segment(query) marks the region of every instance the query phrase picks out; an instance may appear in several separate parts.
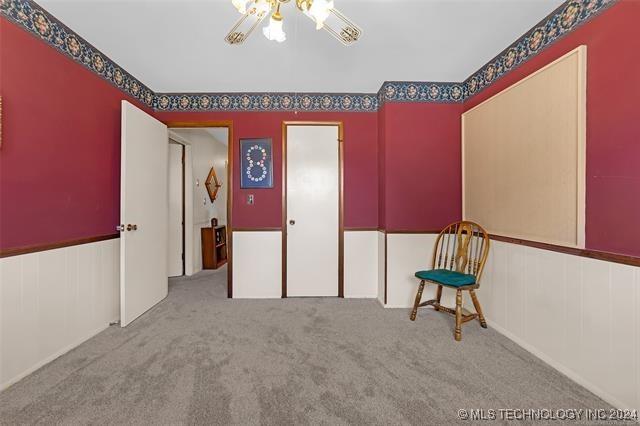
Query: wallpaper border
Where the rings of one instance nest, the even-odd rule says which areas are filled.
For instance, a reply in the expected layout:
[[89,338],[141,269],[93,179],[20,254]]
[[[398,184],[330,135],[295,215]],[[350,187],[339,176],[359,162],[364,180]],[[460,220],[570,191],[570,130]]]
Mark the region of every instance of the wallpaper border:
[[571,32],[620,0],[567,0],[531,29],[462,82],[415,82],[385,81],[377,93],[268,93],[156,93],[117,64],[61,22],[32,0],[0,0],[0,13],[11,22],[20,26],[129,95],[157,111],[295,111],[350,112],[376,112],[385,102],[461,103],[482,91],[565,35]]
[[500,78],[535,56],[561,38],[576,29],[620,0],[570,0],[563,3],[545,18],[466,79],[463,83],[465,100],[476,95],[494,83]]
[[378,99],[376,94],[328,93],[272,93],[264,92],[261,93],[157,93],[154,99],[153,106],[156,111],[295,111],[356,112],[375,112],[378,108]]
[[152,90],[130,74],[100,51],[37,4],[30,0],[0,0],[0,14],[45,42],[55,49],[109,82],[125,93],[135,98],[150,108],[155,94]]

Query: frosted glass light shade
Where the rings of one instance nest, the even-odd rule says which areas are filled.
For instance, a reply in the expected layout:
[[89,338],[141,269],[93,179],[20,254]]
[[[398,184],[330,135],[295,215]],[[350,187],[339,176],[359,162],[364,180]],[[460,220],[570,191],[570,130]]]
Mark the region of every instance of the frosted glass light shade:
[[272,17],[270,21],[269,25],[263,28],[263,33],[267,39],[276,41],[280,43],[286,41],[286,34],[283,29],[283,20],[277,20]]
[[326,20],[329,16],[330,12],[334,7],[334,0],[313,0],[311,7],[305,13],[316,22],[316,29],[322,29]]
[[255,5],[256,13],[258,14],[265,13],[269,13],[271,10],[271,3],[267,0],[255,0]]
[[249,0],[232,0],[232,2],[233,6],[237,9],[239,13],[244,14],[247,12],[247,5],[249,2]]

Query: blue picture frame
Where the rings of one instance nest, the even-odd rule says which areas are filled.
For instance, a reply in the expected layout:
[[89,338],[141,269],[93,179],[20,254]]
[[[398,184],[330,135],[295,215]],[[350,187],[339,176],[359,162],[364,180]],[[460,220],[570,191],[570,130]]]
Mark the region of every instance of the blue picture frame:
[[264,189],[273,188],[273,170],[272,147],[272,138],[255,138],[253,139],[240,139],[240,170],[241,174],[240,181],[242,189],[254,188],[255,189]]

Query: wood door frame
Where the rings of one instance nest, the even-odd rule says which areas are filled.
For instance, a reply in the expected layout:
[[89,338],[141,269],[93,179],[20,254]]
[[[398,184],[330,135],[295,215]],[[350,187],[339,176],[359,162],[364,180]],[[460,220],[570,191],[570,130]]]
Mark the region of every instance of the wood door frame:
[[182,276],[186,276],[186,210],[185,206],[186,202],[185,198],[186,194],[185,163],[186,147],[184,143],[178,141],[169,134],[169,144],[179,145],[181,149],[181,187],[181,221],[182,223],[181,228],[182,230],[181,235],[182,241],[181,246],[182,256],[181,260],[182,266]]
[[287,192],[287,126],[338,126],[338,148],[339,160],[338,169],[339,191],[339,212],[338,216],[339,220],[338,251],[338,297],[344,298],[344,125],[342,121],[283,121],[282,124],[282,294],[281,298],[287,298]]
[[193,122],[185,121],[164,121],[164,123],[169,129],[176,128],[225,128],[228,130],[227,141],[227,207],[227,266],[227,298],[233,298],[233,277],[232,270],[233,263],[232,261],[233,245],[232,231],[233,233],[232,221],[233,189],[233,121],[229,120],[218,120],[216,121],[197,121]]

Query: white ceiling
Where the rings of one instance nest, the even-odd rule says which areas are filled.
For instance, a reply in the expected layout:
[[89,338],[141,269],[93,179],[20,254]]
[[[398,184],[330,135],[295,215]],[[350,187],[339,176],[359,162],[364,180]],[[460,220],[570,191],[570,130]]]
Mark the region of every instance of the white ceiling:
[[384,81],[462,81],[561,4],[561,0],[334,0],[337,7],[363,28],[363,38],[353,46],[347,48],[323,31],[316,31],[311,21],[296,10],[292,1],[282,7],[288,40],[281,44],[267,41],[258,29],[242,46],[229,46],[222,40],[239,15],[228,0],[39,0],[39,4],[156,92],[233,92],[237,91],[318,92],[376,92]]

